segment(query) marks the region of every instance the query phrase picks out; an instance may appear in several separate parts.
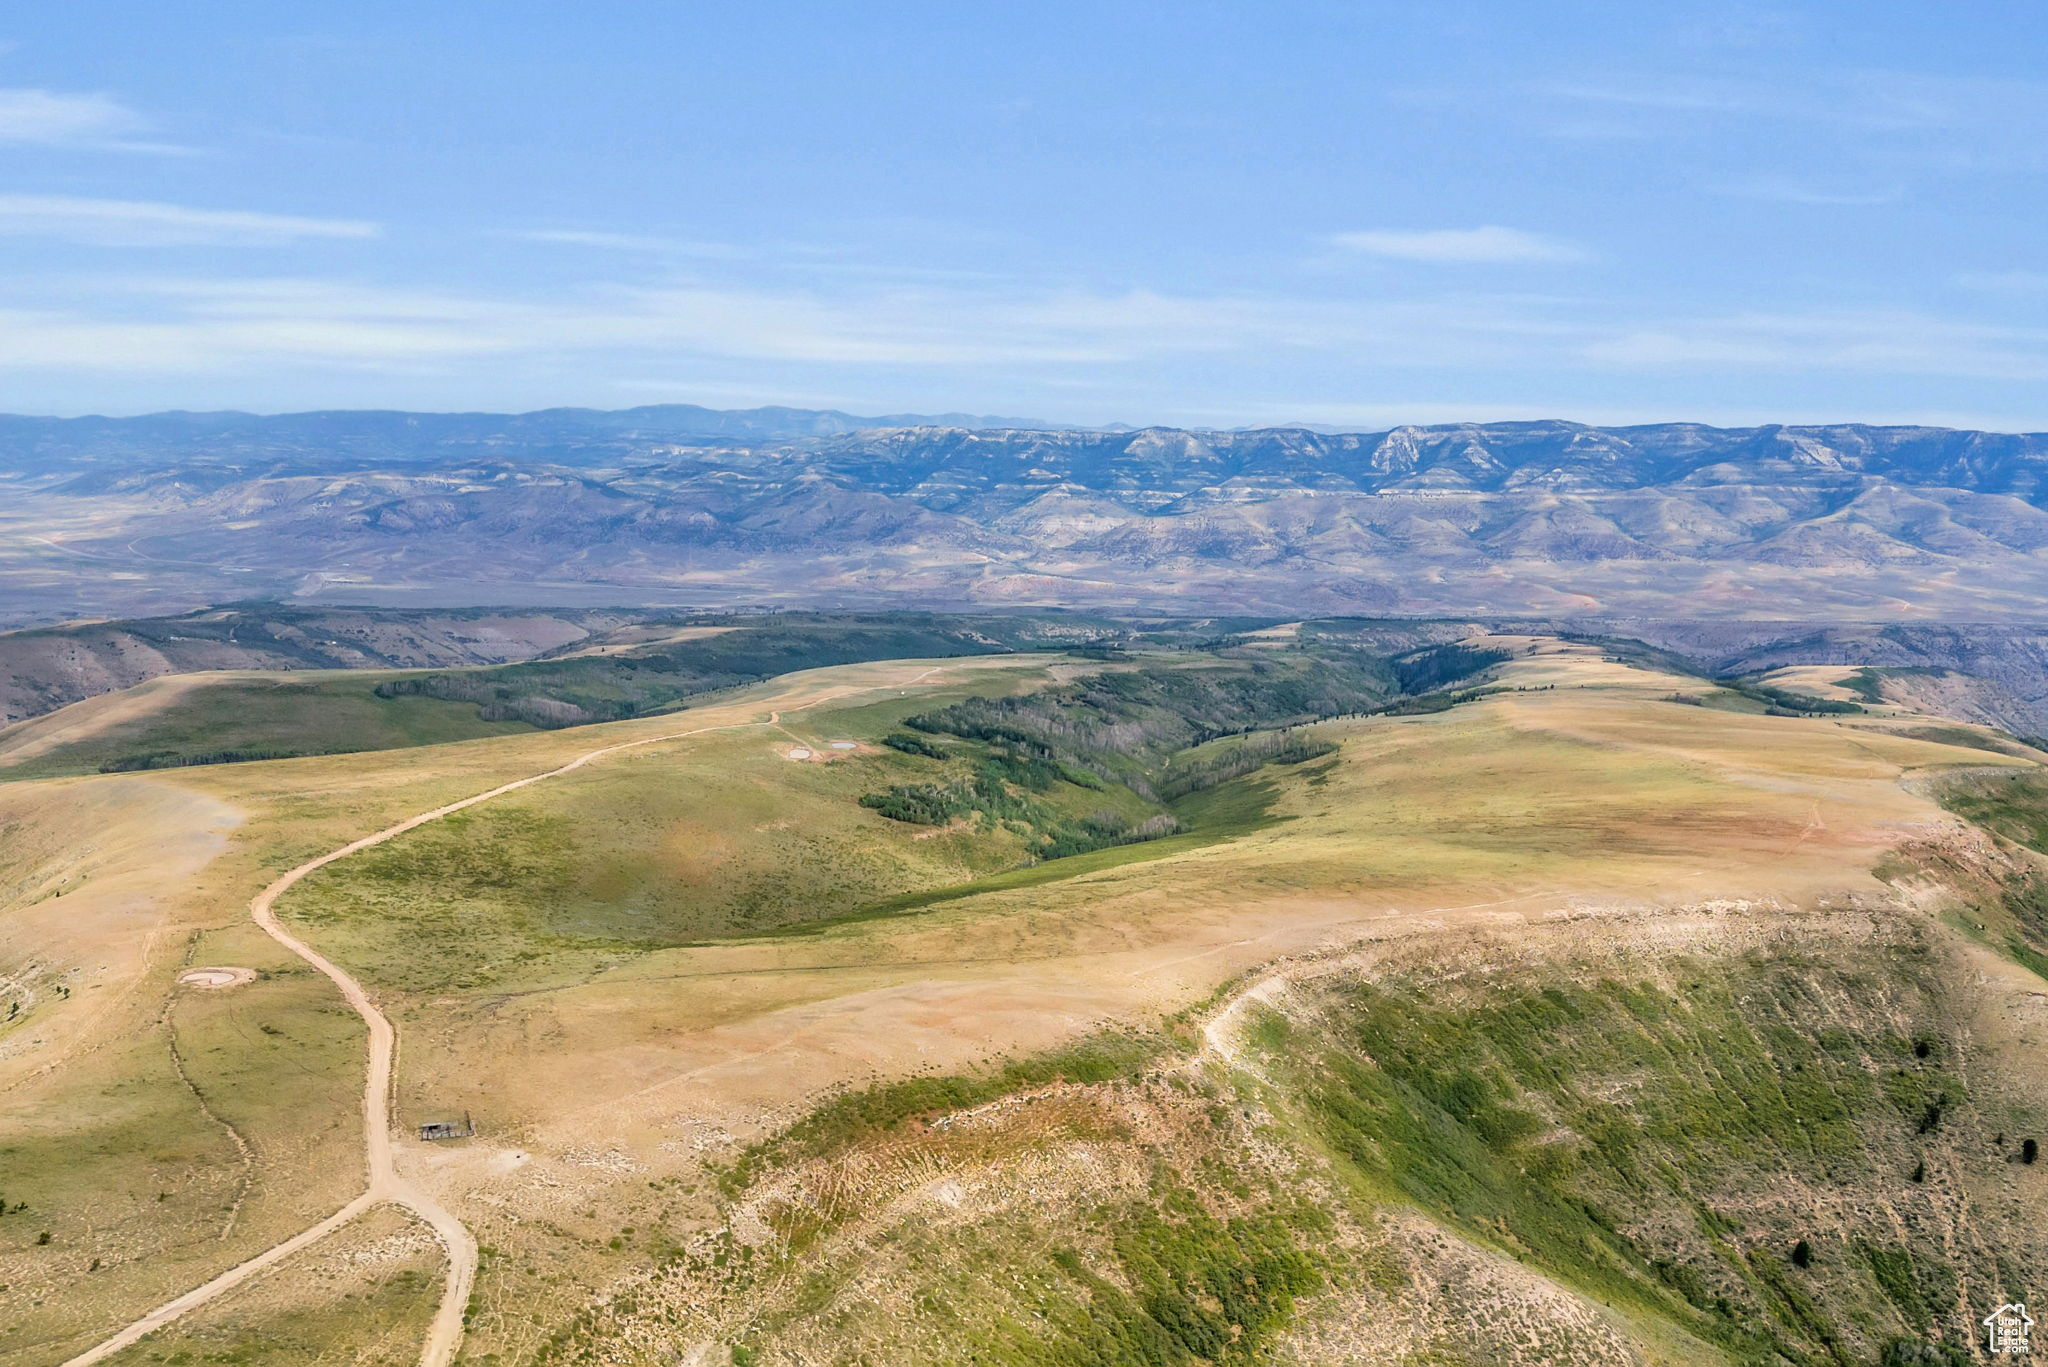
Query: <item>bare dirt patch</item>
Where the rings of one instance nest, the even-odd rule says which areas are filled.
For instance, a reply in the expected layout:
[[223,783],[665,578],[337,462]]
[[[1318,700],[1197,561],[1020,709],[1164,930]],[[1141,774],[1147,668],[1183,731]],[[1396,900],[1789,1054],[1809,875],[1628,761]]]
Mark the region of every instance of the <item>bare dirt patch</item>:
[[786,736],[796,743],[779,751],[785,759],[798,762],[827,763],[865,753],[876,753],[876,748],[853,740],[841,739],[819,742],[804,739],[784,728],[780,728]]
[[209,966],[191,969],[181,974],[177,981],[182,985],[207,990],[218,990],[240,986],[255,980],[258,976],[255,970],[243,967]]

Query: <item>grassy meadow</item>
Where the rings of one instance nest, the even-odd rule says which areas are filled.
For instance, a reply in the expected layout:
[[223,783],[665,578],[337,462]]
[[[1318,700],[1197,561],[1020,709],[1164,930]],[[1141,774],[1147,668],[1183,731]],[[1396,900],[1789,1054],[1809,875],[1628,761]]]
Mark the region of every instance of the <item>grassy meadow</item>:
[[418,1346],[437,1303],[444,1259],[431,1233],[400,1211],[382,1208],[317,1246],[300,1252],[270,1274],[108,1358],[115,1367],[198,1367],[202,1364],[233,1364],[243,1367],[408,1367],[418,1361]]
[[181,676],[174,688],[159,680],[0,730],[0,779],[27,779],[108,771],[133,771],[413,747],[652,715],[790,672],[875,660],[997,654],[1045,639],[1086,638],[1115,630],[1107,624],[1030,618],[946,618],[923,614],[843,616],[795,613],[766,618],[715,619],[719,625],[637,645],[508,665],[438,670],[313,671]]
[[245,925],[195,933],[168,965],[228,962],[259,967],[259,981],[228,992],[158,989],[137,1027],[69,1057],[60,1072],[30,1076],[9,1089],[12,1102],[0,1127],[0,1192],[10,1212],[0,1219],[0,1281],[10,1313],[0,1315],[0,1361],[44,1361],[56,1346],[81,1347],[105,1325],[109,1306],[145,1308],[172,1296],[330,1213],[360,1189],[361,1026],[327,983]]
[[[1876,1361],[1896,1341],[1939,1338],[1944,1293],[2024,1284],[1988,1243],[2028,1249],[2033,1169],[2014,1155],[2044,1112],[2023,1051],[1974,1046],[1964,942],[1899,900],[1874,870],[1943,814],[1919,789],[1973,774],[2020,846],[2037,835],[2032,761],[1819,715],[1714,710],[1668,700],[1687,682],[1537,638],[1499,638],[1496,681],[1429,715],[1350,717],[1303,726],[1288,762],[1243,767],[1248,738],[1167,726],[1153,685],[1080,682],[1160,662],[1012,656],[847,665],[772,679],[667,715],[370,752],[0,786],[0,924],[30,1030],[0,1031],[0,1192],[27,1209],[0,1219],[0,1362],[43,1363],[342,1203],[358,1172],[360,1028],[327,988],[246,923],[247,897],[283,869],[410,815],[624,740],[682,736],[615,753],[321,869],[279,903],[284,919],[361,978],[402,1030],[397,1123],[474,1111],[477,1139],[403,1149],[404,1165],[456,1207],[484,1247],[468,1353],[494,1363],[724,1362],[1326,1362],[1375,1351],[1446,1362],[1476,1334],[1514,1331],[1555,1361]],[[430,1260],[417,1251],[297,1280],[305,1294],[239,1304],[135,1348],[124,1361],[328,1359],[361,1323],[367,1361],[414,1331]],[[998,780],[1007,801],[933,822],[891,819],[864,797]],[[1220,990],[1277,962],[1302,976],[1233,1017],[1242,1039],[1223,1054],[1203,1029]],[[1177,833],[1044,859],[1048,834],[1093,820],[1106,831],[1164,816]],[[217,994],[172,988],[179,966],[255,966],[258,982]],[[1054,688],[1086,709],[958,704]],[[1178,663],[1256,674],[1232,654]],[[1789,1237],[1815,1260],[1788,1272]]]
[[[377,684],[400,675],[373,672],[324,673],[249,677],[230,675],[202,681],[178,694],[171,705],[108,725],[11,763],[0,753],[0,779],[19,780],[89,773],[175,768],[187,765],[394,749],[532,731],[532,725],[513,720],[484,721],[474,705],[423,697],[379,697]],[[59,714],[12,728],[22,734],[57,723]]]

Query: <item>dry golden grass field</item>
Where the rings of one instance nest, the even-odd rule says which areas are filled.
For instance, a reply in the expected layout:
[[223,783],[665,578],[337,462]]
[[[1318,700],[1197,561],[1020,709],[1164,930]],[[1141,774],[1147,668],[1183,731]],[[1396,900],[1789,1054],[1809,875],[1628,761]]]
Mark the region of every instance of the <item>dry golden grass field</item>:
[[[327,865],[279,899],[280,919],[366,986],[400,1037],[392,1113],[399,1169],[458,1215],[482,1249],[460,1362],[1860,1362],[1945,1343],[1986,1296],[2026,1290],[2048,1170],[2017,1159],[2023,1135],[2048,1129],[2048,986],[2023,967],[2035,854],[1946,810],[1946,785],[2032,783],[2034,754],[1972,727],[1902,713],[1786,718],[1671,701],[1696,685],[1545,637],[1494,637],[1493,692],[1440,713],[1323,722],[1333,754],[1243,778],[1188,803],[1189,834],[1005,874],[1023,848],[988,832],[890,822],[857,798],[918,771],[879,739],[944,699],[1028,689],[1090,667],[1047,655],[858,665],[789,675],[675,715],[402,750],[0,784],[1,1011],[0,1260],[0,1364],[59,1364],[172,1297],[325,1217],[361,1190],[363,1026],[329,982],[250,924],[248,900],[281,871],[411,816],[620,742],[700,731],[612,754]],[[433,1310],[445,1258],[427,1230],[381,1209],[108,1361],[411,1362]],[[254,968],[254,982],[214,990],[177,981],[201,964]],[[429,1146],[414,1127],[469,1114],[477,1136]],[[1795,1237],[1820,1250],[1811,1266],[1784,1261]]]

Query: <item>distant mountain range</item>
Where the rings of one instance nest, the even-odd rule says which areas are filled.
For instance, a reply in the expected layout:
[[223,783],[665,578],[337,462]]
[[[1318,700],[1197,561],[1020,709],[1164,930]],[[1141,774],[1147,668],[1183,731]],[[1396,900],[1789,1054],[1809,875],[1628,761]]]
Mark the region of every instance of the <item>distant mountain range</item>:
[[777,441],[836,435],[872,428],[923,427],[1046,429],[1055,425],[1034,420],[961,414],[857,416],[838,411],[767,407],[744,410],[714,410],[685,403],[616,410],[561,408],[511,414],[339,410],[270,415],[236,412],[169,412],[118,418],[95,416],[60,418],[0,415],[0,466],[18,471],[83,462],[118,462],[176,457],[251,458],[271,456],[348,461],[439,462],[487,452],[530,459],[579,460],[636,450],[670,441]]
[[2048,436],[1856,425],[1722,429],[1687,423],[1605,429],[1564,422],[1461,424],[1370,432],[1058,429],[1000,419],[878,418],[783,408],[733,413],[664,405],[613,413],[566,409],[519,415],[365,413],[157,415],[133,419],[0,419],[0,613],[13,622],[70,614],[157,611],[261,594],[329,602],[560,604],[1048,605],[1176,612],[1644,614],[1674,616],[2038,619],[2048,585]]

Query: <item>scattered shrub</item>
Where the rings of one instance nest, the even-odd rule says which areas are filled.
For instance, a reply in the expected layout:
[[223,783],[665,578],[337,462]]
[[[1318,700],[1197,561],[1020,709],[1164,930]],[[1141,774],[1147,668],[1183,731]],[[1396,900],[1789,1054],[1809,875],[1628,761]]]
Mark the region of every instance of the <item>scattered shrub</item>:
[[312,755],[356,753],[355,747],[344,747],[333,750],[245,749],[228,749],[198,753],[160,751],[126,755],[102,763],[97,770],[102,773],[119,773],[171,768],[254,762],[305,757]]
[[946,759],[946,751],[920,736],[906,732],[896,732],[883,737],[883,744],[904,753],[935,759]]
[[1754,682],[1726,679],[1719,681],[1726,687],[1755,702],[1766,704],[1767,714],[1779,716],[1847,715],[1864,713],[1865,709],[1861,704],[1828,699]]
[[1397,682],[1405,693],[1423,693],[1438,689],[1511,659],[1511,653],[1505,650],[1477,648],[1454,643],[1430,647],[1395,657],[1391,663]]
[[1254,735],[1213,755],[1176,756],[1153,786],[1162,800],[1169,801],[1211,788],[1271,764],[1296,764],[1336,751],[1337,743],[1288,729]]

